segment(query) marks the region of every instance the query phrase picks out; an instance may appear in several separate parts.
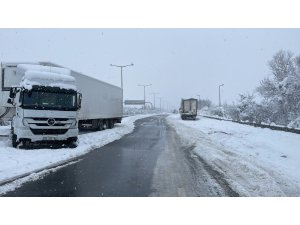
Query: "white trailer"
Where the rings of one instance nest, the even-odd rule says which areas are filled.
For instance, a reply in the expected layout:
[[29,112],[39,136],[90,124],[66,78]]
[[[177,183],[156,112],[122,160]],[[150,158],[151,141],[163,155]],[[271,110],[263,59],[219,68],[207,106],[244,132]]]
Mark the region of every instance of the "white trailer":
[[[94,130],[102,130],[108,128],[113,128],[115,123],[120,123],[123,115],[123,93],[121,88],[99,80],[80,73],[73,70],[69,70],[71,71],[71,76],[75,78],[77,82],[77,89],[82,95],[81,108],[78,115],[79,125],[79,129],[90,128]],[[40,62],[41,65],[61,68],[62,66],[53,63],[45,62]]]

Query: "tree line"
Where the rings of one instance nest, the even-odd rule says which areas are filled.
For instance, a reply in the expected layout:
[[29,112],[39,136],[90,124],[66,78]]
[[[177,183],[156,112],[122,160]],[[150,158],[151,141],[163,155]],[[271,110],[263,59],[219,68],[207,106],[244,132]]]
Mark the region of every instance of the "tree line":
[[296,56],[290,51],[281,50],[276,53],[268,63],[271,74],[271,76],[263,79],[258,87],[251,93],[244,93],[239,95],[237,102],[229,105],[225,104],[222,108],[212,107],[209,110],[211,114],[229,118],[233,120],[282,125],[292,127],[300,127],[300,55]]

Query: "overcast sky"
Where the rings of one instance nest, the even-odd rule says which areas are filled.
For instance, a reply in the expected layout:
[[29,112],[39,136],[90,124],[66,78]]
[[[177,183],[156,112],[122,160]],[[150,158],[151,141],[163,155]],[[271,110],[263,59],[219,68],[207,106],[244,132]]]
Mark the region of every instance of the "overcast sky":
[[[267,63],[278,50],[282,49],[291,51],[300,55],[300,29],[0,29],[0,61],[6,62],[25,61],[50,61],[75,70],[104,81],[120,86],[120,69],[109,66],[112,64],[127,64],[134,63],[133,67],[124,68],[124,99],[143,99],[143,88],[137,84],[153,84],[147,89],[147,93],[160,92],[159,96],[168,101],[170,105],[178,108],[181,98],[197,97],[198,93],[203,98],[210,98],[214,103],[218,103],[218,85],[224,83],[222,90],[222,100],[230,103],[237,99],[238,94],[244,92],[250,92],[259,85],[259,81],[270,74]],[[153,101],[153,97],[147,94],[147,100]]]

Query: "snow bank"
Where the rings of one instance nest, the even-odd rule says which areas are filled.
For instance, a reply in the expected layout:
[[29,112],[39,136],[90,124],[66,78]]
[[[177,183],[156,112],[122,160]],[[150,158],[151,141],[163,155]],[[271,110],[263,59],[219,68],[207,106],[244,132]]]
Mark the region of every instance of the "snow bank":
[[3,136],[8,136],[10,133],[11,126],[0,126],[0,137]]
[[168,121],[187,144],[195,146],[195,152],[216,170],[221,173],[233,189],[243,196],[300,196],[300,153],[299,149],[300,143],[300,138],[299,134],[295,134],[267,129],[257,128],[225,121],[215,120],[201,117],[195,121],[182,121],[178,115],[172,115],[168,117]]
[[[136,116],[128,117],[123,119],[121,124],[116,124],[115,128],[97,132],[95,132],[79,135],[79,146],[74,149],[67,148],[59,149],[48,149],[28,150],[16,149],[11,147],[11,141],[6,137],[4,140],[0,141],[0,183],[5,180],[47,167],[51,167],[51,165],[56,165],[61,162],[65,162],[67,160],[71,160],[83,155],[95,149],[103,146],[118,139],[134,130],[134,122],[139,119],[151,116],[152,115],[138,115]],[[8,184],[6,185],[0,186],[0,195],[15,188],[15,185]],[[20,185],[20,181],[14,182],[16,185]],[[29,180],[23,178],[21,183]],[[36,175],[32,176],[36,178]]]

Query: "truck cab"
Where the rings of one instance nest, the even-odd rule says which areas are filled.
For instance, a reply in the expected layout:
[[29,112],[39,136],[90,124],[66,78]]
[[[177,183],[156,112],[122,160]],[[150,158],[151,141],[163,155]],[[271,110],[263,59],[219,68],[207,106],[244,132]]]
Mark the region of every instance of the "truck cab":
[[22,64],[17,64],[15,70],[16,75],[21,78],[19,85],[10,86],[9,97],[6,102],[15,109],[11,124],[12,144],[15,148],[21,143],[25,146],[31,143],[46,142],[59,142],[71,145],[76,143],[78,135],[78,114],[81,104],[81,94],[76,91],[76,82],[75,78],[69,75],[67,70],[63,68],[56,68],[38,65]]

